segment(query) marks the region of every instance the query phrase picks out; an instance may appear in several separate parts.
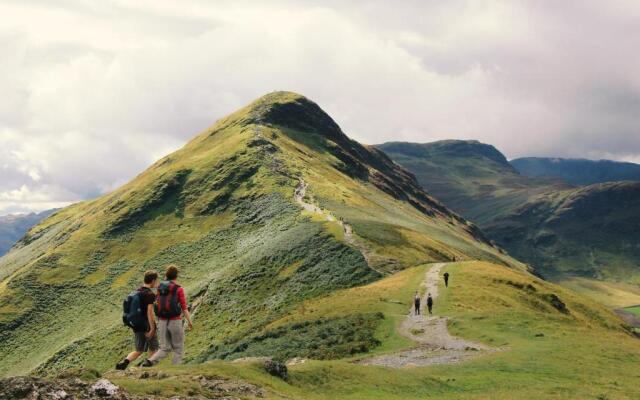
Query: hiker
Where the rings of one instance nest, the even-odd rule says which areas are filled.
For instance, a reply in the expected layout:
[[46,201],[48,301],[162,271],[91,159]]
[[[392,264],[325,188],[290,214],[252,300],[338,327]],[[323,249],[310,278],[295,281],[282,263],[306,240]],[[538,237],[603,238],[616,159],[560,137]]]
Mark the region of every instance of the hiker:
[[449,273],[447,272],[445,272],[443,276],[444,277],[445,287],[448,287]]
[[433,299],[430,293],[429,292],[427,299],[427,303],[428,311],[429,315],[432,315]]
[[178,276],[178,268],[174,265],[169,265],[166,270],[165,277],[165,281],[161,282],[158,288],[157,309],[159,319],[158,328],[158,336],[160,340],[160,350],[150,357],[143,363],[142,367],[150,367],[157,364],[171,352],[173,352],[172,365],[181,364],[184,350],[184,340],[183,315],[187,322],[188,330],[192,330],[193,326],[190,313],[188,309],[184,289],[176,283]]
[[421,302],[418,291],[416,291],[414,298],[414,315],[420,315],[420,304]]
[[134,346],[134,350],[115,366],[117,370],[123,370],[127,368],[129,364],[139,358],[144,352],[148,352],[149,356],[153,356],[157,351],[159,347],[154,312],[154,305],[156,297],[153,291],[158,285],[158,273],[154,270],[145,272],[142,286],[134,292],[128,295],[123,304],[123,322],[133,330]]

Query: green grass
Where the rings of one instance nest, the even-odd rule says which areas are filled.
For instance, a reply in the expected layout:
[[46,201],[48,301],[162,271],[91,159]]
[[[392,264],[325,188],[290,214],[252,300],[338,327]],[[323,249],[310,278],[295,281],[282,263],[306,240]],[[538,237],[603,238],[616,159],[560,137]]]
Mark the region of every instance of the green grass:
[[[378,280],[386,274],[431,261],[448,260],[453,256],[491,260],[519,268],[521,264],[473,237],[467,224],[427,198],[397,167],[368,148],[349,140],[318,107],[296,94],[274,93],[217,122],[175,153],[161,159],[130,182],[104,197],[69,206],[31,229],[19,248],[0,259],[0,351],[3,355],[0,375],[53,372],[71,367],[86,366],[102,371],[109,369],[131,345],[119,314],[123,297],[138,285],[145,269],[162,270],[169,262],[181,266],[181,281],[195,306],[196,326],[187,343],[187,362],[210,358],[218,346],[238,347],[246,337],[255,339],[271,334],[271,324],[308,300]],[[349,246],[339,224],[301,211],[292,194],[301,177],[309,184],[309,195],[328,213],[357,223],[355,235],[375,252],[372,270],[359,251]],[[388,334],[396,317],[358,323],[342,343],[326,343],[321,358],[377,348],[371,332]],[[262,346],[275,353],[286,348],[285,339]],[[343,324],[347,314],[333,316],[336,326]],[[389,195],[385,190],[392,181],[400,185]],[[312,354],[310,347],[300,346],[300,354]],[[278,333],[278,338],[288,338],[290,329]],[[327,335],[309,325],[309,333]],[[355,314],[375,315],[377,310]],[[423,213],[407,200],[427,211]]]
[[[269,376],[256,364],[237,364],[216,362],[163,370],[170,376],[165,384],[160,382],[160,391],[166,393],[182,386],[177,381],[192,385],[190,377],[196,374],[209,374],[243,379],[267,389],[269,398],[316,399],[487,399],[583,399],[587,398],[632,399],[640,395],[640,390],[635,383],[638,377],[635,366],[640,360],[640,341],[629,334],[614,315],[602,307],[558,286],[540,280],[528,274],[481,262],[469,262],[450,265],[446,269],[451,275],[450,288],[441,288],[441,296],[436,300],[435,312],[452,318],[450,329],[455,334],[481,342],[499,350],[459,364],[398,369],[357,365],[350,360],[310,361],[289,368],[289,380],[285,382]],[[411,345],[398,338],[395,326],[408,310],[413,290],[423,281],[425,267],[417,267],[365,286],[343,290],[322,298],[309,300],[273,326],[285,326],[293,321],[305,321],[317,314],[340,315],[347,309],[353,312],[376,310],[385,313],[385,321],[393,321],[389,316],[398,314],[388,335],[377,336],[382,342],[381,349],[391,351]],[[115,382],[142,394],[158,389],[153,381],[137,386],[135,381],[117,378]],[[551,293],[565,303],[569,314],[559,312],[547,299]]]
[[640,305],[635,305],[637,306],[630,307],[626,307],[625,310],[631,312],[640,318]]
[[636,286],[620,282],[609,282],[579,277],[573,277],[571,278],[566,278],[557,282],[557,283],[574,291],[590,298],[610,308],[623,308],[632,305],[640,304],[640,288]]
[[[606,281],[611,291],[620,292],[615,286],[621,282],[640,288],[640,276],[637,266],[640,261],[640,184],[636,182],[612,182],[584,187],[573,187],[555,178],[528,177],[520,175],[494,147],[473,141],[441,141],[426,144],[390,143],[379,146],[393,159],[413,172],[422,186],[446,205],[479,225],[487,235],[516,258],[533,266],[536,271],[553,280],[567,283],[573,288],[606,301],[611,301],[571,278]],[[622,299],[612,301],[620,306]]]

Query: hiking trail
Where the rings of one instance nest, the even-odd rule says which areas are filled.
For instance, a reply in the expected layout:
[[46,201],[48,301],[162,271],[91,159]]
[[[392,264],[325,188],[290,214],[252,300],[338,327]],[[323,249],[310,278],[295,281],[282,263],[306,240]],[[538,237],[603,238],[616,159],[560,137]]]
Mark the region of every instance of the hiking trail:
[[422,285],[424,289],[424,295],[421,302],[421,312],[427,315],[414,315],[413,307],[399,328],[399,334],[417,343],[417,348],[360,360],[358,364],[384,366],[397,368],[413,366],[424,366],[456,363],[473,357],[484,351],[492,351],[487,346],[452,336],[448,331],[447,326],[448,318],[435,315],[429,316],[426,304],[427,294],[431,293],[434,303],[434,309],[437,310],[438,284],[441,278],[440,271],[447,263],[435,263],[426,273],[425,280]]
[[319,207],[311,203],[305,201],[306,192],[308,184],[301,179],[294,192],[294,200],[307,211],[313,213],[323,216],[326,221],[338,223],[342,228],[344,233],[345,242],[359,251],[360,251],[369,267],[378,272],[382,273],[382,272],[373,267],[373,262],[372,260],[376,253],[373,250],[354,235],[353,227],[342,219],[338,219],[329,211],[323,210]]

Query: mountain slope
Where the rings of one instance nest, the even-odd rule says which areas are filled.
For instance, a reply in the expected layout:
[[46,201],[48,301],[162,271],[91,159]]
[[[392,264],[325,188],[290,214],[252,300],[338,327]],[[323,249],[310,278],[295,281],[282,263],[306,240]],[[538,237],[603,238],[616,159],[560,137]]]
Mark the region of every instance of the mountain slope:
[[[406,318],[414,292],[421,289],[428,265],[409,268],[369,284],[335,291],[330,294],[305,301],[269,325],[277,331],[301,332],[290,336],[264,335],[261,341],[248,341],[248,346],[235,348],[239,351],[255,351],[257,346],[267,349],[285,339],[293,347],[304,344],[309,328],[322,329],[328,338],[338,339],[341,335],[329,321],[350,314],[380,314],[385,316],[378,335],[381,343],[372,354],[359,354],[338,360],[301,360],[288,366],[287,380],[270,375],[259,360],[229,362],[217,361],[174,367],[108,372],[103,376],[131,394],[151,400],[193,396],[208,398],[221,397],[316,400],[343,399],[347,400],[490,399],[637,399],[640,395],[637,383],[637,364],[640,360],[640,340],[629,333],[618,318],[605,308],[573,292],[519,270],[483,262],[472,261],[446,264],[445,270],[452,275],[447,289],[440,278],[434,312],[449,319],[448,327],[454,335],[484,344],[492,350],[466,361],[422,367],[386,368],[364,365],[360,362],[379,355],[411,350],[411,344],[399,335],[396,322]],[[33,389],[29,381],[22,385],[0,379],[0,395],[18,387],[26,394]],[[68,382],[78,375],[91,379],[92,371],[65,372]],[[68,386],[55,381],[47,383],[49,387],[68,390]],[[438,358],[439,350],[433,348],[426,357]],[[317,315],[325,316],[325,320],[318,324]]]
[[640,181],[640,164],[607,160],[567,159],[559,158],[528,157],[511,160],[511,164],[520,173],[525,176],[530,176],[534,177],[543,176],[560,178],[574,185],[586,185],[616,181]]
[[510,212],[537,195],[551,191],[567,189],[571,186],[559,180],[543,178],[532,179],[521,176],[500,152],[492,146],[475,141],[446,140],[425,144],[394,142],[387,143],[377,146],[396,162],[413,172],[422,186],[453,210],[482,225]]
[[48,210],[38,213],[23,214],[0,216],[0,256],[4,255],[29,229],[57,210]]
[[533,265],[536,270],[551,278],[558,279],[574,276],[640,284],[640,188],[640,183],[630,182],[597,184],[584,187],[572,187],[555,178],[529,177],[520,175],[493,147],[473,141],[445,141],[425,144],[391,143],[378,146],[393,159],[413,172],[425,189],[456,211],[479,224],[486,234],[516,257]]
[[[187,351],[189,363],[224,356],[224,349],[249,338],[281,334],[265,327],[304,301],[379,279],[383,276],[423,262],[478,258],[520,269],[524,267],[490,245],[478,229],[427,195],[407,171],[393,163],[381,151],[350,140],[316,104],[295,93],[277,92],[265,96],[213,125],[178,151],[161,159],[126,185],[106,196],[67,207],[32,229],[0,263],[0,351],[3,355],[0,376],[37,370],[48,373],[77,365],[91,365],[103,370],[110,367],[129,346],[129,334],[120,323],[120,300],[138,283],[142,272],[176,262],[183,270],[182,280],[191,298],[198,327],[189,337]],[[375,333],[382,322],[377,313],[352,313],[326,321],[344,335],[313,353],[316,358],[334,358],[376,347]],[[312,211],[302,208],[293,195],[303,182],[306,186],[305,201],[318,207]],[[310,344],[323,342],[317,331],[307,338]],[[271,354],[280,355],[284,349],[274,348]],[[349,239],[342,221],[350,227]]]

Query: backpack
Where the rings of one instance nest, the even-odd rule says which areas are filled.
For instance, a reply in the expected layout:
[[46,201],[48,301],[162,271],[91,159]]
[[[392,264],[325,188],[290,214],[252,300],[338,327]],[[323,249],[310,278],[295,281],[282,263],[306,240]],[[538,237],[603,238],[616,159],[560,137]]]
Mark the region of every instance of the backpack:
[[169,281],[163,281],[158,288],[158,294],[157,315],[164,319],[169,319],[181,316],[182,310],[178,298],[178,290],[180,286],[173,282]]
[[128,294],[123,303],[123,323],[132,329],[136,332],[144,332],[148,330],[148,321],[146,311],[142,309],[142,295],[145,293],[141,290],[137,290]]

